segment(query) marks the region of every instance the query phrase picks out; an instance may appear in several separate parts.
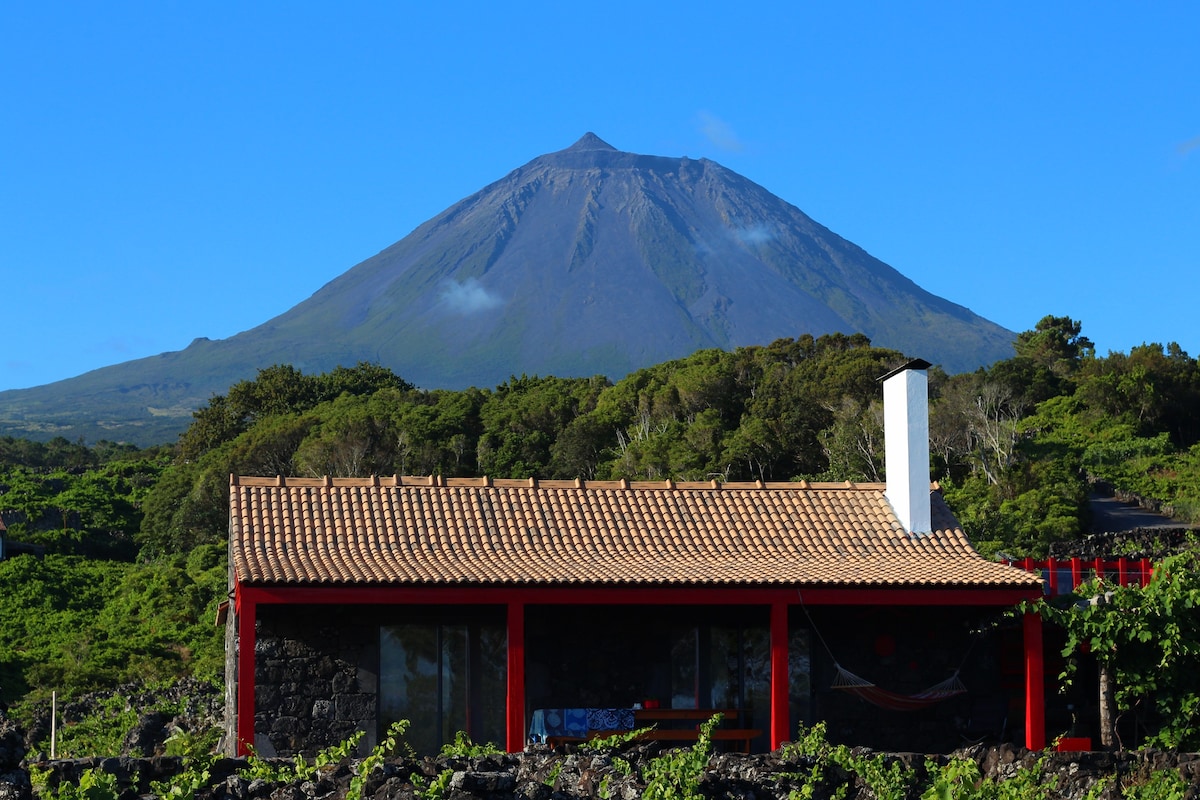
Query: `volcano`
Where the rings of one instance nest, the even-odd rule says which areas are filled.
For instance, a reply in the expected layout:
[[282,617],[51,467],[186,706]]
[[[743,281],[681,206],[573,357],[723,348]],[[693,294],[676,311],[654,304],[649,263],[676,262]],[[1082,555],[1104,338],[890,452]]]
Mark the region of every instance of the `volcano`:
[[342,273],[291,310],[225,340],[198,339],[183,350],[114,365],[54,384],[0,393],[0,434],[38,438],[59,435],[150,443],[166,442],[188,426],[191,411],[267,365],[287,363],[311,373],[364,361],[379,363],[423,388],[492,387],[514,375],[605,376],[615,380],[637,369],[709,348],[729,349],[807,334],[864,333],[876,344],[930,360],[950,372],[966,371],[1012,356],[1013,333],[923,288],[757,184],[708,159],[673,158],[623,153],[589,132],[570,147],[536,158],[437,215],[385,250]]

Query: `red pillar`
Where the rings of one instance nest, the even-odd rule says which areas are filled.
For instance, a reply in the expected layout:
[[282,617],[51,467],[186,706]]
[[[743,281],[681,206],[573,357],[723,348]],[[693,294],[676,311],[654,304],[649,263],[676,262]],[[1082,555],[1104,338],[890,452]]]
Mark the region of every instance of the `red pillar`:
[[782,602],[776,602],[771,605],[770,620],[771,671],[770,692],[770,740],[772,749],[777,749],[785,741],[790,740],[788,635],[788,605]]
[[1025,729],[1026,747],[1031,750],[1039,750],[1045,747],[1045,714],[1042,618],[1035,612],[1026,612],[1023,619],[1026,703],[1025,708]]
[[525,633],[524,604],[519,602],[509,602],[507,609],[507,690],[506,749],[510,752],[519,752],[525,749]]
[[248,755],[255,740],[255,686],[256,602],[245,595],[242,589],[238,585],[235,597],[235,612],[237,616],[238,637],[237,678],[237,755],[242,756]]

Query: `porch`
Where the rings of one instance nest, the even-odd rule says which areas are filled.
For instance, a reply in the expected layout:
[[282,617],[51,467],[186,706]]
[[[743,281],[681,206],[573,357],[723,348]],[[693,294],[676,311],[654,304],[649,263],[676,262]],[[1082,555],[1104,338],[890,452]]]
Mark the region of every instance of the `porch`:
[[[978,640],[971,632],[1021,598],[1009,590],[848,590],[614,589],[451,589],[239,587],[236,609],[241,653],[256,654],[238,662],[237,737],[264,753],[310,752],[345,737],[344,730],[367,729],[369,743],[396,718],[413,722],[408,741],[420,752],[434,752],[462,729],[478,742],[492,741],[513,751],[525,748],[537,710],[590,708],[631,709],[637,704],[669,709],[735,709],[737,731],[756,733],[746,741],[754,751],[767,751],[794,737],[798,724],[825,720],[834,739],[882,748],[936,751],[953,749],[967,739],[1007,736],[1035,747],[1043,746],[1039,618],[1026,618],[1018,680],[1001,672],[1000,640]],[[838,663],[896,693],[917,693],[957,671],[968,691],[920,710],[897,713],[832,687]],[[308,654],[313,669],[326,671],[311,697],[302,697],[304,678],[288,674],[273,653]],[[336,683],[346,692],[335,699],[328,694]]]

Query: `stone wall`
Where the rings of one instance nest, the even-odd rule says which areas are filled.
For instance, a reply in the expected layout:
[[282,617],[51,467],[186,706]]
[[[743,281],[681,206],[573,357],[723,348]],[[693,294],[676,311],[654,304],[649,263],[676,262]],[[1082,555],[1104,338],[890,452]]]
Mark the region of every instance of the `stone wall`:
[[14,722],[8,719],[0,706],[0,800],[29,800],[32,792],[29,775],[22,765],[26,755],[26,750],[23,733]]
[[374,747],[377,735],[378,649],[378,621],[360,608],[332,608],[325,606],[259,606],[256,630],[256,751],[263,756],[291,756],[299,753],[310,754],[342,741],[359,729],[367,732],[362,745],[367,751]]
[[1174,527],[1136,528],[1126,531],[1092,534],[1080,540],[1049,544],[1049,555],[1054,558],[1065,559],[1076,557],[1087,560],[1097,558],[1112,559],[1122,554],[1132,559],[1145,557],[1156,561],[1193,547],[1199,531],[1193,527],[1182,526]]
[[[225,709],[221,690],[215,685],[189,677],[184,677],[165,685],[149,685],[137,683],[120,684],[110,689],[91,692],[58,702],[59,729],[112,713],[114,699],[118,699],[126,710],[134,709],[139,713],[135,724],[124,734],[119,755],[153,756],[164,754],[168,737],[178,734],[194,740],[208,736],[214,728],[221,728]],[[27,706],[28,724],[24,733],[27,758],[36,760],[46,758],[49,753],[37,751],[38,747],[47,748],[51,732],[51,700],[47,698]]]
[[[661,751],[658,745],[628,746],[618,754],[581,751],[552,751],[542,746],[520,754],[501,754],[472,757],[404,758],[390,759],[372,773],[361,796],[384,800],[414,800],[422,790],[416,783],[447,775],[445,796],[449,800],[639,800],[647,786],[637,777]],[[1110,781],[1101,798],[1116,800],[1126,795],[1121,788],[1147,779],[1152,770],[1176,770],[1191,786],[1187,798],[1194,800],[1200,790],[1200,759],[1194,754],[1144,753],[1038,753],[1003,747],[978,747],[953,754],[977,762],[984,777],[1001,782],[1041,763],[1041,785],[1047,789],[1045,797],[1082,800],[1101,778]],[[699,795],[710,800],[786,800],[807,785],[814,763],[811,757],[782,757],[778,752],[758,755],[722,754],[711,757],[698,786]],[[346,798],[357,763],[349,761],[323,768],[313,778],[280,784],[239,774],[250,766],[246,760],[226,758],[210,764],[207,785],[195,793],[196,800],[265,800],[269,798],[339,800]],[[76,783],[85,769],[99,769],[117,776],[123,800],[135,800],[150,793],[152,781],[168,781],[187,766],[178,758],[120,759],[58,761],[37,766],[49,774],[49,784]],[[828,765],[810,795],[815,800],[843,797],[847,800],[874,800],[876,795],[862,778]],[[941,767],[950,757],[909,753],[885,755],[887,763],[897,763],[912,778],[904,800],[917,800],[929,786],[928,760]],[[855,750],[858,755],[873,756],[870,751]]]

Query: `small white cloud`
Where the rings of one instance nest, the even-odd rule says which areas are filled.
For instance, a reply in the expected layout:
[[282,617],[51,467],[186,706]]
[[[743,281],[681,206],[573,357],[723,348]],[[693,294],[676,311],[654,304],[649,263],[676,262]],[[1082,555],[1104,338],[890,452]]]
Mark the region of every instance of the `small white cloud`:
[[740,152],[744,149],[744,145],[729,124],[707,111],[701,111],[698,115],[700,131],[714,146],[730,151]]
[[464,315],[472,314],[498,307],[504,302],[500,297],[489,292],[474,278],[469,278],[462,283],[452,282],[447,282],[442,289],[440,298],[453,312]]
[[744,244],[757,245],[768,243],[776,238],[774,231],[768,226],[764,224],[760,224],[742,228],[737,228],[733,229],[733,234],[736,239]]

